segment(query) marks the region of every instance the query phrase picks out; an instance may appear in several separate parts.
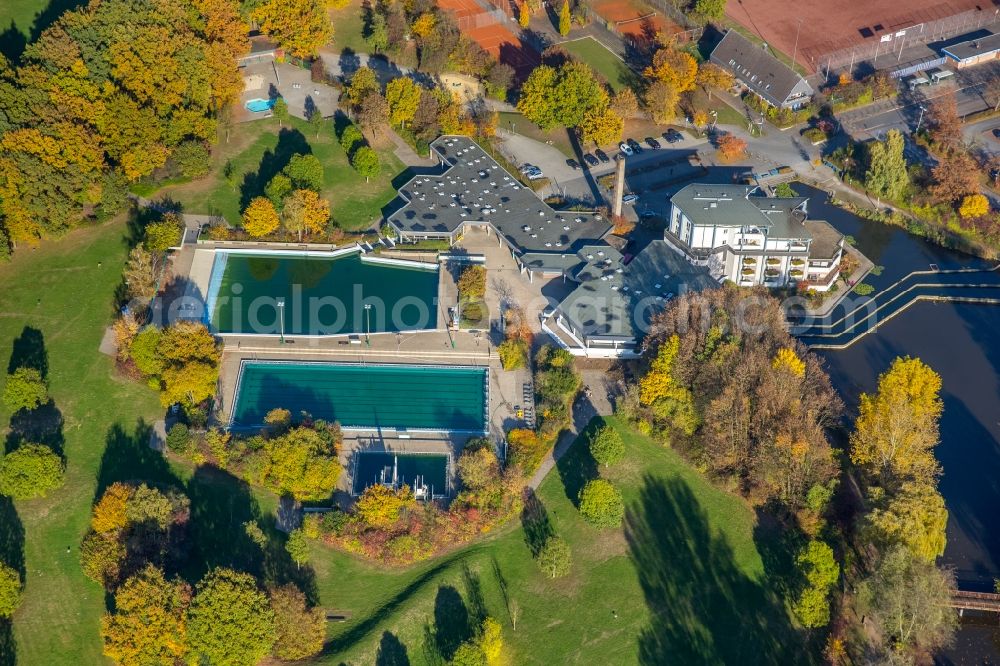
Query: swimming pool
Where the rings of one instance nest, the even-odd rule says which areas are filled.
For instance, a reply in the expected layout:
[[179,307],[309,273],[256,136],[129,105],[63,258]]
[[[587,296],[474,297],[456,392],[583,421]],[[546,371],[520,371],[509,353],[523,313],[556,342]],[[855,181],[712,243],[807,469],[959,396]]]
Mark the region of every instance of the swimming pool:
[[343,428],[350,430],[386,430],[485,433],[488,404],[487,368],[481,367],[372,364],[284,361],[256,361],[244,360],[241,365],[230,425],[237,429],[260,428],[268,411],[277,408],[289,409],[295,417],[304,411],[317,419],[339,422]]
[[276,102],[276,98],[272,99],[264,99],[258,98],[249,100],[245,104],[245,108],[250,111],[256,113],[272,110]]
[[222,334],[289,336],[299,335],[316,336],[406,331],[435,329],[438,325],[438,265],[362,256],[359,249],[347,248],[334,253],[282,252],[259,252],[216,250],[206,301],[207,322],[215,332]]
[[421,453],[408,453],[385,451],[362,451],[355,454],[352,489],[353,495],[359,495],[367,488],[376,484],[380,484],[398,487],[405,485],[419,495],[421,490],[425,488],[427,497],[439,498],[448,496],[450,492],[450,485],[448,477],[449,460],[447,454]]

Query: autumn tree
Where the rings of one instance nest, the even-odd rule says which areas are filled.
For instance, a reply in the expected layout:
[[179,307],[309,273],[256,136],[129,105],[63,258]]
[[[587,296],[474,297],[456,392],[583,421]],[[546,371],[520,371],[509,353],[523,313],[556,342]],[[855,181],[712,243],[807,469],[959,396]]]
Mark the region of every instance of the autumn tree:
[[390,81],[386,86],[385,98],[389,109],[389,119],[392,125],[403,127],[413,120],[419,103],[421,92],[419,87],[410,77],[402,76]]
[[7,375],[3,390],[3,403],[12,414],[22,410],[33,410],[49,401],[47,384],[38,370],[34,368],[24,366],[16,369],[11,373]]
[[904,153],[904,141],[901,133],[897,130],[889,130],[886,134],[885,141],[874,141],[869,144],[868,155],[868,166],[865,177],[865,186],[880,198],[884,197],[893,200],[900,198],[909,182]]
[[989,213],[990,209],[989,201],[986,196],[979,193],[967,195],[963,198],[959,209],[959,213],[962,218],[967,220],[982,217]]
[[937,165],[932,169],[932,182],[930,189],[933,196],[940,201],[951,203],[960,200],[969,195],[979,193],[979,176],[977,164],[966,152],[957,150],[949,153],[940,158]]
[[953,151],[960,148],[962,141],[961,120],[958,115],[956,98],[952,92],[935,98],[929,110],[929,124],[931,128],[931,135],[935,142],[946,151]]
[[568,35],[572,26],[572,19],[568,0],[564,0],[559,13],[558,30],[559,34],[564,37]]
[[592,142],[598,146],[620,142],[624,128],[624,119],[609,107],[601,109],[592,109],[583,117],[580,127],[583,140]]
[[647,373],[641,379],[639,385],[639,399],[642,405],[649,407],[657,417],[669,422],[672,426],[689,435],[697,429],[700,419],[690,390],[679,381],[675,371],[675,362],[680,349],[680,336],[673,336],[660,345]]
[[638,111],[638,99],[634,91],[629,87],[625,87],[614,94],[610,102],[610,108],[622,118],[625,119],[633,117]]
[[939,442],[938,423],[943,407],[939,394],[941,383],[940,376],[918,359],[907,357],[896,359],[887,371],[880,375],[876,394],[861,394],[858,417],[850,441],[850,455],[852,462],[867,469],[875,478],[887,481],[903,478],[928,479],[936,474],[938,467],[931,450]]
[[12,616],[20,604],[23,585],[20,575],[17,570],[0,560],[0,618],[8,618]]
[[744,157],[748,146],[747,141],[733,134],[726,134],[718,139],[718,149],[720,157],[728,161],[735,161]]
[[261,31],[269,36],[294,56],[304,58],[314,55],[325,44],[333,38],[333,29],[325,8],[320,0],[265,0],[253,8],[250,13],[252,20],[259,24]]
[[284,661],[295,661],[309,658],[316,655],[322,650],[326,636],[326,616],[321,608],[309,607],[306,597],[294,584],[287,584],[270,590],[270,605],[274,614],[276,638],[272,650],[272,655]]
[[18,499],[29,499],[46,496],[50,491],[62,486],[64,482],[64,467],[62,459],[48,447],[42,444],[26,443],[5,455],[0,463],[0,493]]
[[619,463],[625,456],[625,446],[623,438],[617,429],[609,425],[604,425],[595,431],[588,441],[590,453],[597,462],[606,467]]
[[256,664],[268,654],[275,641],[275,617],[267,596],[258,588],[256,580],[251,575],[223,568],[215,568],[197,584],[196,593],[187,613],[187,634],[191,655],[208,663],[238,666]]
[[252,238],[260,238],[276,232],[280,225],[280,217],[272,201],[265,197],[255,197],[243,212],[243,228]]
[[884,546],[899,543],[907,547],[915,558],[933,564],[944,552],[946,541],[946,526],[948,514],[943,497],[932,484],[924,481],[907,481],[902,484],[898,490],[885,499],[866,516],[868,531],[876,544]]
[[361,66],[352,76],[349,84],[345,87],[344,94],[346,99],[352,108],[357,108],[368,94],[373,92],[380,93],[381,89],[376,73],[370,68],[366,66]]
[[389,528],[399,520],[404,510],[414,505],[415,501],[409,488],[405,486],[397,491],[380,484],[375,484],[366,489],[359,498],[355,506],[356,515],[365,524],[372,527],[382,529]]
[[711,63],[704,63],[698,67],[696,78],[696,83],[704,88],[708,94],[711,100],[713,89],[728,90],[734,84],[734,77],[729,71]]
[[587,482],[579,493],[579,510],[584,519],[593,526],[601,528],[611,528],[620,526],[624,517],[625,510],[621,492],[610,482],[604,479],[594,479]]
[[644,70],[644,75],[650,82],[659,81],[669,84],[678,94],[694,89],[698,68],[697,61],[689,54],[676,48],[674,44],[669,44],[657,50],[653,57],[652,64]]
[[292,192],[287,198],[284,205],[282,216],[285,228],[290,231],[297,234],[300,242],[304,233],[320,233],[324,231],[330,217],[329,203],[312,190],[299,189]]
[[374,135],[375,131],[389,122],[389,107],[385,97],[379,93],[374,91],[367,94],[363,99],[357,113],[357,120],[360,127],[371,135]]
[[195,405],[213,396],[218,376],[218,367],[221,354],[214,338],[203,323],[183,320],[165,329],[157,342],[156,353],[162,369],[159,375],[161,387],[161,402],[165,407],[176,403]]
[[460,297],[467,300],[477,300],[484,297],[486,290],[486,280],[487,272],[484,265],[473,264],[466,267],[462,272],[457,283],[457,286]]
[[122,275],[130,298],[150,298],[155,294],[158,274],[158,266],[154,254],[150,252],[142,245],[138,245],[131,249]]
[[148,564],[145,569],[128,579],[115,593],[114,612],[105,614],[101,622],[101,634],[104,645],[104,654],[123,666],[145,666],[149,664],[172,664],[183,660],[186,655],[185,615],[191,599],[191,588],[181,580],[168,581],[161,570]]
[[679,93],[674,85],[665,81],[655,80],[648,85],[644,94],[643,101],[650,113],[654,122],[658,124],[667,124],[677,116],[677,106],[679,99]]
[[556,68],[546,65],[536,67],[521,88],[521,96],[517,105],[519,111],[529,120],[544,130],[548,130],[556,126],[578,127],[590,110],[607,108],[608,96],[604,86],[597,81],[592,70],[584,63],[569,61]]

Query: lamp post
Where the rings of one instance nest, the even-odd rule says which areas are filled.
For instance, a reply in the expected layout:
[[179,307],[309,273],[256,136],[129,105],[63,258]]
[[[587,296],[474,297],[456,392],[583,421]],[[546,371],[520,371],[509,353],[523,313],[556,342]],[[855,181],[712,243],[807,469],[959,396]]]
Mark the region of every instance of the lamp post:
[[920,109],[920,113],[917,125],[914,134],[918,134],[920,127],[922,123],[922,119],[923,115],[927,108],[922,105],[918,108]]
[[284,326],[284,315],[283,317],[285,302],[284,298],[277,298],[277,307],[279,316],[280,326],[279,330],[280,342],[282,344],[284,344],[283,330]]
[[365,304],[364,308],[366,315],[366,345],[370,348],[370,316],[371,304]]

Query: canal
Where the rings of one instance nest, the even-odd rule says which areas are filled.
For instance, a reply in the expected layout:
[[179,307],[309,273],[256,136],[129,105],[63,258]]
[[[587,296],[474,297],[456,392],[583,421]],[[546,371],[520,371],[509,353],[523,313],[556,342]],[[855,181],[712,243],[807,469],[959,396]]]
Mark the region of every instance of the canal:
[[[944,410],[940,425],[941,442],[935,451],[944,471],[939,486],[948,507],[947,546],[941,563],[954,568],[961,588],[992,592],[994,578],[1000,577],[1000,306],[975,304],[918,302],[843,350],[817,350],[825,362],[832,381],[853,415],[860,393],[874,391],[879,376],[898,355],[919,357],[941,375]],[[864,280],[879,290],[887,287],[914,271],[927,271],[932,263],[942,270],[988,267],[991,263],[937,246],[898,228],[867,221],[826,203],[823,193],[795,184],[795,190],[810,196],[809,217],[827,220],[841,232],[854,238],[859,251],[885,270]],[[965,620],[955,645],[940,658],[940,663],[951,664],[995,663],[1000,660],[1000,633],[995,616],[982,620]]]

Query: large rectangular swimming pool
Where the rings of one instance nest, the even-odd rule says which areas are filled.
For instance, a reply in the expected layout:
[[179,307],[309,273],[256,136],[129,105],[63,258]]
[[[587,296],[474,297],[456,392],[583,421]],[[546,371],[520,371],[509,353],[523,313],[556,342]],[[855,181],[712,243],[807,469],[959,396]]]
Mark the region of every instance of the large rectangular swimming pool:
[[437,327],[438,270],[436,265],[363,256],[357,251],[331,256],[294,252],[258,253],[216,250],[206,301],[209,324],[220,334],[309,335],[340,335],[432,329]]
[[338,422],[346,429],[375,430],[381,429],[474,432],[485,432],[488,401],[487,369],[482,367],[429,366],[375,364],[243,361],[232,411],[231,426],[238,429],[259,428],[269,410],[277,408],[289,409],[296,418],[303,411],[315,418]]

